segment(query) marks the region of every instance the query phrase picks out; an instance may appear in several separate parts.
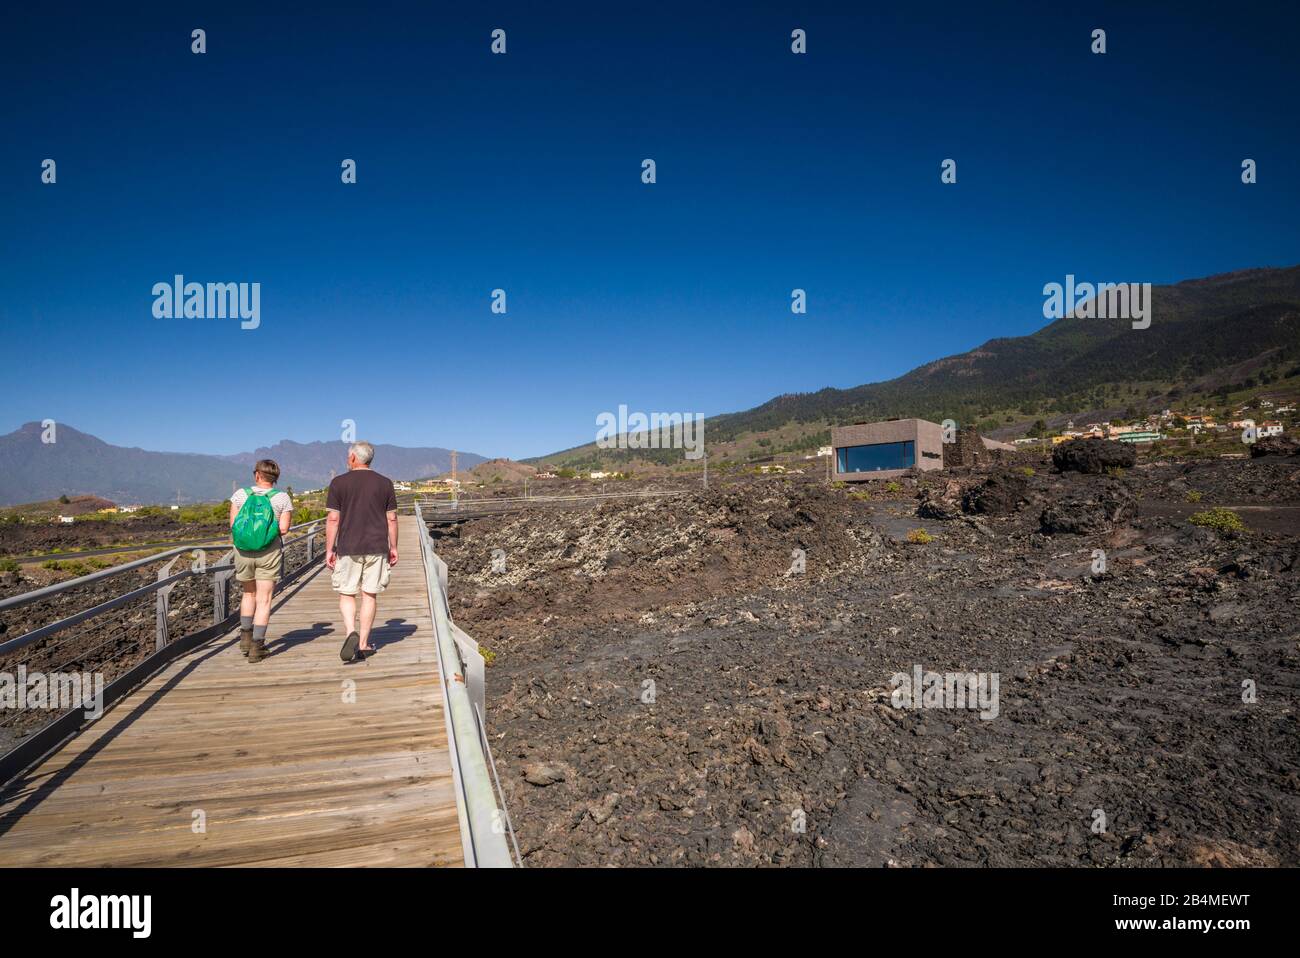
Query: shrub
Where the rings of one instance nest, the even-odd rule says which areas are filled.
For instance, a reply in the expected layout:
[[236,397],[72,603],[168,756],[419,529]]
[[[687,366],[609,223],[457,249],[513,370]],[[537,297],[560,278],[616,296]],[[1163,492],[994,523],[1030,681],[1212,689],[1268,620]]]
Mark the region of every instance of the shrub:
[[485,667],[493,665],[498,654],[485,646],[480,644],[478,648],[479,654],[484,658]]
[[1201,501],[1203,497],[1201,492],[1194,490],[1190,490],[1186,493],[1185,500],[1190,503],[1197,503]]
[[48,560],[41,564],[43,568],[54,571],[71,573],[73,576],[78,577],[87,574],[90,570],[82,561],[70,560]]
[[902,486],[897,482],[891,481],[885,484],[885,491],[892,493],[897,493],[902,491]]
[[911,543],[924,545],[933,541],[935,538],[923,529],[919,528],[910,531],[907,536],[907,541]]
[[20,566],[18,562],[11,558],[0,559],[0,572],[17,572],[20,570]]
[[1190,523],[1212,529],[1222,535],[1233,536],[1243,533],[1245,529],[1244,523],[1236,513],[1229,509],[1219,507],[1197,513],[1188,518]]
[[850,493],[849,492],[849,497],[853,499],[863,501],[870,500],[871,496],[869,492],[865,490],[860,490]]
[[1024,466],[1019,469],[1021,474],[1027,477],[1032,477],[1035,475],[1035,471],[1032,467]]

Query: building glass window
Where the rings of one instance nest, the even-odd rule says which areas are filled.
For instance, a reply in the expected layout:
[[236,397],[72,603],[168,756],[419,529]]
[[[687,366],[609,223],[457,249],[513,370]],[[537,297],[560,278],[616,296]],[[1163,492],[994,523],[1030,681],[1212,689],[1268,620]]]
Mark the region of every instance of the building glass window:
[[915,465],[915,442],[907,441],[844,447],[837,449],[837,464],[839,473],[871,472],[885,470],[906,469]]

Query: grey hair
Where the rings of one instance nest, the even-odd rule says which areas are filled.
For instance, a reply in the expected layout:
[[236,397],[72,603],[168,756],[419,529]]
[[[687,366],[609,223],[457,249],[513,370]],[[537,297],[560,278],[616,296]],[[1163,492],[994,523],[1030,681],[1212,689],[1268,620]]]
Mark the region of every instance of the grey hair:
[[371,443],[363,441],[359,441],[352,444],[349,449],[349,454],[357,459],[357,461],[364,465],[368,465],[372,462],[374,455],[374,448]]

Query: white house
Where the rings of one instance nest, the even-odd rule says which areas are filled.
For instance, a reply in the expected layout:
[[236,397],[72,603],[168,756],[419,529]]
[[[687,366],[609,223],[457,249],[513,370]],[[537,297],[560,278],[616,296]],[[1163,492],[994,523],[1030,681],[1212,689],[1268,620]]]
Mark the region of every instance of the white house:
[[70,524],[74,523],[74,516],[69,516],[59,515],[57,520],[61,523],[66,524]]
[[1281,421],[1265,421],[1260,424],[1256,435],[1260,438],[1271,436],[1280,435],[1283,433],[1283,427]]

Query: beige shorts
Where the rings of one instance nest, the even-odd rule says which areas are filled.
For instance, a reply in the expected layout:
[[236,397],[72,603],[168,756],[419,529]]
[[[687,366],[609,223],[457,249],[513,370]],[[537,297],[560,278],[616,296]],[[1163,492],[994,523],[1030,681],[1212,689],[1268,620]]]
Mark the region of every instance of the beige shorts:
[[390,580],[390,568],[387,555],[370,554],[362,556],[337,556],[331,579],[333,589],[341,594],[355,595],[360,591],[376,595],[384,591]]
[[255,580],[276,581],[281,576],[283,551],[280,542],[276,541],[273,545],[256,552],[235,551],[234,562],[236,579],[240,582],[250,582]]

